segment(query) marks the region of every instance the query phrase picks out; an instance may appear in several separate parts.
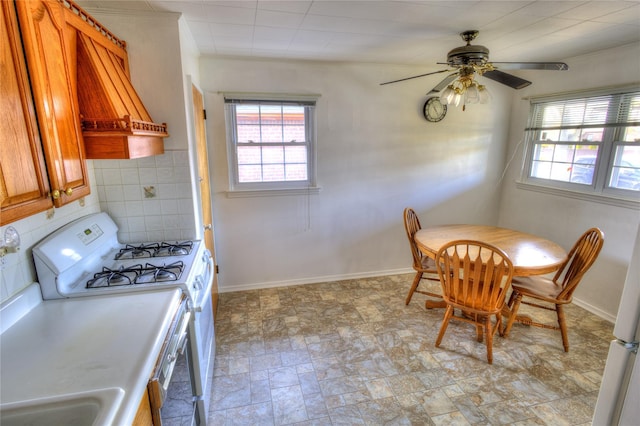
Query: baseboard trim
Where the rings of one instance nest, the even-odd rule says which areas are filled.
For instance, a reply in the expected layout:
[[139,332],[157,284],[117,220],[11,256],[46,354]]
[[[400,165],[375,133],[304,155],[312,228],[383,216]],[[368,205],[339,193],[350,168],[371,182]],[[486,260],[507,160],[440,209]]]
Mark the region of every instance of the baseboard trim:
[[406,274],[411,274],[416,272],[411,268],[398,269],[347,274],[334,275],[297,279],[256,283],[238,284],[219,286],[219,292],[222,293],[251,290],[302,285],[356,279],[377,277],[378,276],[384,276]]
[[574,297],[573,303],[580,307],[601,318],[611,323],[615,323],[616,319],[616,315],[613,315],[598,308],[588,303]]

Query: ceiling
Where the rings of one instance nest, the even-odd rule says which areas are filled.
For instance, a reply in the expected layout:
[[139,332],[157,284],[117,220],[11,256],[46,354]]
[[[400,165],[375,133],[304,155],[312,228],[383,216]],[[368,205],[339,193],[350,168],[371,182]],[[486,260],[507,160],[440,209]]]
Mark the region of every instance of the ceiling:
[[465,30],[479,30],[480,34],[473,44],[481,44],[491,49],[491,61],[562,61],[574,56],[635,42],[640,50],[640,1],[439,1],[364,1],[288,0],[282,1],[260,0],[215,1],[211,0],[146,1],[79,0],[79,4],[91,13],[99,9],[132,13],[157,12],[182,12],[202,54],[333,61],[349,61],[403,64],[432,64],[445,61],[448,50],[464,44],[458,34]]

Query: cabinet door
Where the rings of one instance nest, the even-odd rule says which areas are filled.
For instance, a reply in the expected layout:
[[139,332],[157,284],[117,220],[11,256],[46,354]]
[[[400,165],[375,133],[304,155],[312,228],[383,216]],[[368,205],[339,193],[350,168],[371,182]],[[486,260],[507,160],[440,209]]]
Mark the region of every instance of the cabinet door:
[[75,52],[68,52],[68,46],[65,42],[64,6],[56,0],[21,0],[16,2],[17,10],[39,124],[54,205],[60,206],[89,194],[90,190],[88,179],[75,87],[75,77],[72,66]]
[[51,208],[53,204],[49,195],[49,188],[45,165],[29,83],[14,5],[12,2],[2,1],[0,5],[0,36],[3,41],[0,45],[1,62],[0,87],[0,97],[2,104],[0,111],[0,226]]

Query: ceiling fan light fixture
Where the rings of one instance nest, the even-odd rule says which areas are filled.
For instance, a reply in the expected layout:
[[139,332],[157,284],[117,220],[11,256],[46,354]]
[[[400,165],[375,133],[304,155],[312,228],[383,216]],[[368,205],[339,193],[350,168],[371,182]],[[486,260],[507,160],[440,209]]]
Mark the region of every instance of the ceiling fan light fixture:
[[485,86],[479,84],[474,80],[472,75],[465,75],[458,78],[446,87],[442,92],[440,99],[443,104],[455,105],[456,107],[462,104],[464,109],[464,105],[469,104],[477,104],[475,103],[486,104],[490,99],[490,94]]
[[437,62],[438,64],[450,66],[449,68],[382,83],[381,85],[395,83],[440,73],[449,73],[446,77],[431,90],[428,95],[441,92],[440,99],[441,103],[458,106],[462,102],[464,112],[466,103],[476,103],[485,104],[489,102],[491,97],[486,87],[475,82],[474,75],[482,76],[488,79],[515,89],[521,89],[530,85],[530,81],[502,71],[498,68],[509,70],[529,69],[534,70],[568,70],[568,65],[563,62],[489,62],[489,49],[484,46],[470,44],[478,35],[478,30],[469,30],[459,33],[466,45],[455,48],[449,51],[446,63]]

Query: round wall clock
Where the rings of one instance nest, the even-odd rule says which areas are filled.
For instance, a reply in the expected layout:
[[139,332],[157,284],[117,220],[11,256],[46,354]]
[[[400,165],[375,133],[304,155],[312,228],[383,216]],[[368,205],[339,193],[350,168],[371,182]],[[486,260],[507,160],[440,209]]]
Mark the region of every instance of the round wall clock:
[[441,103],[439,97],[430,97],[425,103],[423,109],[423,113],[426,120],[432,122],[438,122],[442,120],[445,116],[447,112],[447,106]]

